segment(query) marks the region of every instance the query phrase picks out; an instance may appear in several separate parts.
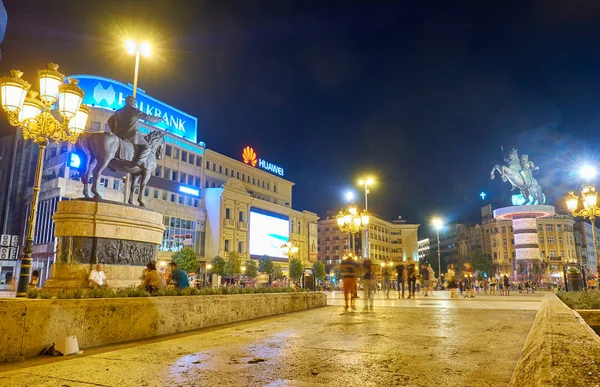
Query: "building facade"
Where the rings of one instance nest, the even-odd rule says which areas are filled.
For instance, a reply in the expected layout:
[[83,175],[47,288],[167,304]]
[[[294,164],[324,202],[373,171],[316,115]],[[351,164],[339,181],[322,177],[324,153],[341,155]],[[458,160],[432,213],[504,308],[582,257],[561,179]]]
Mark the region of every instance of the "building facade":
[[424,238],[426,239],[418,240],[417,244],[418,248],[418,253],[419,261],[423,260],[424,259],[429,255],[431,247],[430,244],[430,239],[428,238]]
[[[598,261],[595,253],[592,229],[592,225],[586,222],[575,222],[574,226],[576,234],[575,241],[576,239],[576,246],[578,250],[578,259],[581,265],[587,272],[585,273],[597,275],[598,271],[597,269]],[[596,232],[597,236],[600,236],[600,229],[596,228]]]
[[[369,223],[369,257],[378,264],[382,262],[400,262],[410,260],[418,261],[419,257],[417,233],[419,224],[408,224],[401,221],[388,221],[376,216],[371,215]],[[328,271],[340,263],[344,255],[351,251],[350,234],[341,232],[338,226],[336,216],[331,215],[318,221],[318,258],[326,267]],[[351,246],[361,246],[363,238],[358,234]],[[358,249],[354,249],[356,254],[362,255]]]
[[[208,261],[218,255],[225,256],[228,252],[237,251],[244,259],[256,259],[266,256],[282,262],[285,270],[287,266],[287,257],[281,252],[281,245],[288,240],[299,247],[298,256],[307,263],[317,260],[317,215],[307,211],[292,210],[292,182],[286,180],[279,174],[228,157],[206,148],[203,142],[194,142],[196,127],[188,128],[185,118],[193,122],[194,118],[164,103],[145,95],[138,88],[138,107],[150,114],[164,114],[171,126],[155,125],[140,121],[139,128],[143,134],[155,130],[166,130],[164,154],[142,194],[146,207],[163,215],[165,230],[162,243],[159,247],[158,259],[169,260],[173,253],[186,246],[194,249],[200,261]],[[42,283],[48,276],[57,251],[52,218],[59,201],[83,198],[83,186],[80,177],[84,156],[70,143],[50,143],[46,151],[38,211],[33,257],[33,270],[41,271]],[[23,236],[29,207],[37,149],[30,142],[18,141],[17,156],[13,168],[17,171],[10,190],[11,204],[5,219],[13,232]],[[84,76],[80,83],[86,92],[84,102],[92,107],[86,130],[94,132],[110,132],[107,119],[123,104],[127,86],[107,78]],[[123,173],[104,170],[99,183],[99,192],[104,199],[122,203],[124,186]],[[86,100],[100,96],[103,100]],[[134,204],[139,192],[136,187]],[[99,88],[105,91],[96,96]]]

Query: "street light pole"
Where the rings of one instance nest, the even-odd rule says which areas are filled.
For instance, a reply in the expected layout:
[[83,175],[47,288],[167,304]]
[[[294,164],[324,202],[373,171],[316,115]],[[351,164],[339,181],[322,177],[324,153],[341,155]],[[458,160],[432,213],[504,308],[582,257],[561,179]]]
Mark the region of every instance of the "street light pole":
[[[373,178],[369,177],[367,178],[359,181],[359,184],[364,186],[365,206],[365,212],[368,212],[368,195],[370,192],[368,186],[373,184],[374,182]],[[365,250],[363,254],[363,255],[366,259],[370,257],[369,246],[369,231],[367,226],[365,229]]]
[[[7,114],[10,125],[21,128],[21,134],[25,140],[32,139],[39,147],[30,209],[27,221],[26,237],[21,264],[16,297],[26,297],[32,263],[32,256],[36,224],[36,220],[42,176],[45,150],[49,141],[68,141],[74,144],[79,136],[85,129],[90,109],[82,105],[84,94],[83,90],[77,86],[78,80],[68,79],[69,83],[64,83],[65,76],[58,71],[58,65],[50,63],[47,69],[39,70],[40,92],[29,91],[32,85],[20,78],[24,74],[17,70],[11,70],[11,77],[1,77],[0,82],[0,89],[2,93],[2,108]],[[52,113],[52,106],[58,101],[57,111],[62,119],[61,123]]]
[[437,240],[437,246],[438,266],[440,282],[441,282],[441,256],[440,243],[439,232],[439,228],[436,228]]
[[571,212],[574,217],[581,217],[590,219],[592,230],[592,234],[594,247],[594,251],[596,256],[597,276],[600,275],[600,260],[598,256],[598,244],[595,226],[595,221],[596,217],[600,216],[600,208],[597,204],[597,193],[595,185],[591,184],[587,184],[582,187],[581,196],[583,202],[584,208],[578,211],[579,199],[572,190],[566,198],[567,207]]
[[[135,62],[134,73],[133,88],[132,97],[136,99],[137,91],[138,77],[139,69],[140,55],[142,54],[145,56],[150,56],[150,45],[147,43],[142,43],[138,44],[136,41],[128,40],[124,43],[129,54],[135,54]],[[127,203],[128,199],[130,180],[130,174],[126,172],[124,180],[124,203]]]

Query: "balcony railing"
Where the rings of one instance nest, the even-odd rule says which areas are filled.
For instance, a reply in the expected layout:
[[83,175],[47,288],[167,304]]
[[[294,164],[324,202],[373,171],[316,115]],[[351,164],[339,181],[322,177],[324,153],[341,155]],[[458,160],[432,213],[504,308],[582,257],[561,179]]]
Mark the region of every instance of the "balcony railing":
[[242,231],[246,231],[248,230],[248,226],[247,222],[238,221],[238,230]]
[[230,219],[224,219],[223,222],[224,227],[227,228],[235,228],[235,221]]

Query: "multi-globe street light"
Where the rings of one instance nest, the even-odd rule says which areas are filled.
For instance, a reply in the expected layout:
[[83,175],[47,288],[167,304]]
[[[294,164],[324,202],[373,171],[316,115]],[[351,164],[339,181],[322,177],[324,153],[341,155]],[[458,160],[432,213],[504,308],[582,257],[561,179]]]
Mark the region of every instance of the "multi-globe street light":
[[581,193],[581,200],[583,204],[583,208],[579,209],[579,197],[572,191],[567,195],[566,200],[567,207],[571,212],[574,217],[580,217],[590,219],[595,255],[596,257],[597,273],[600,274],[600,261],[599,257],[595,223],[595,219],[600,216],[600,208],[598,205],[598,194],[594,184],[586,184],[582,186]]
[[[370,192],[369,186],[374,185],[374,179],[371,177],[367,177],[359,180],[359,185],[364,186],[365,206],[365,211],[368,211],[368,195]],[[370,257],[369,241],[369,237],[368,226],[365,229],[365,250],[363,255],[366,259]]]
[[[140,55],[147,57],[149,57],[151,53],[151,48],[149,44],[145,42],[139,43],[133,40],[126,40],[125,45],[126,49],[129,54],[135,54],[135,62],[134,73],[133,88],[132,97],[136,99],[138,78],[139,69]],[[128,199],[129,176],[126,172],[124,182],[124,203],[127,203]]]
[[444,224],[443,220],[440,218],[432,218],[432,223],[435,229],[436,229],[437,241],[437,249],[439,278],[440,284],[441,282],[442,271],[441,268],[441,255],[440,242],[440,238],[439,233],[441,228],[443,228]]
[[352,252],[355,253],[355,234],[364,230],[369,226],[370,216],[366,211],[359,213],[356,205],[349,205],[347,208],[337,214],[337,223],[340,231],[350,233],[350,247]]
[[[50,62],[47,69],[38,70],[40,93],[30,90],[31,84],[21,78],[23,72],[16,70],[11,70],[11,76],[0,78],[0,85],[2,108],[7,113],[9,122],[12,126],[19,127],[24,140],[31,140],[37,144],[39,149],[30,209],[28,217],[24,253],[22,259],[16,297],[26,297],[32,262],[32,257],[37,211],[45,150],[49,142],[68,141],[73,144],[85,129],[90,110],[87,106],[82,105],[84,91],[77,86],[78,80],[69,78],[65,84],[65,76],[58,71],[59,66]],[[55,102],[58,113],[62,119],[61,123],[52,113]]]
[[282,251],[288,258],[288,286],[289,286],[291,278],[291,257],[296,254],[299,250],[300,249],[296,246],[290,241],[288,241],[281,246]]

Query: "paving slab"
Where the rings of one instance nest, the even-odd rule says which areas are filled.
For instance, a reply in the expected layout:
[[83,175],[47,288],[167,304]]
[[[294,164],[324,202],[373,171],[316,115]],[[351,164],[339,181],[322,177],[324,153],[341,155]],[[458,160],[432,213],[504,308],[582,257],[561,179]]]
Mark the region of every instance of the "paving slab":
[[[360,310],[347,312],[339,305],[225,326],[161,340],[142,341],[126,346],[104,347],[87,354],[64,358],[60,361],[5,365],[0,368],[0,385],[13,386],[210,386],[217,385],[256,386],[437,386],[506,386],[509,382],[524,343],[540,304],[541,296],[501,297],[450,300],[439,294],[425,300],[376,300],[374,310],[367,312]],[[330,302],[336,304],[340,299],[339,294],[330,294]]]

